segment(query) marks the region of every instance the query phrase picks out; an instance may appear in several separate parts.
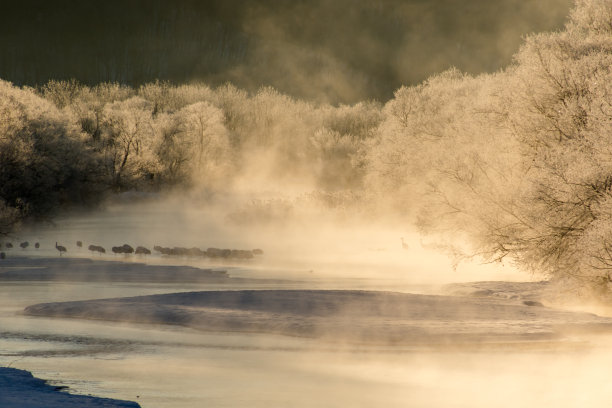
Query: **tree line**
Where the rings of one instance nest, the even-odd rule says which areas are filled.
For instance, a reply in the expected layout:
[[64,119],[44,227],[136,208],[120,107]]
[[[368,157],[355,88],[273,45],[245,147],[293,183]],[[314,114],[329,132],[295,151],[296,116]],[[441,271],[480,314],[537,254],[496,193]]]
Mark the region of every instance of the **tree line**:
[[[363,102],[351,105],[332,105],[298,100],[267,87],[252,94],[228,84],[214,88],[204,85],[173,85],[163,81],[132,88],[108,82],[89,87],[73,81],[51,81],[39,88],[19,87],[0,81],[0,228],[7,233],[23,218],[45,219],[60,207],[95,204],[108,194],[133,190],[202,189],[209,192],[232,190],[245,178],[271,184],[303,182],[315,192],[301,197],[336,207],[355,206],[372,215],[395,214],[432,234],[469,237],[470,252],[489,261],[510,260],[525,269],[579,282],[584,286],[607,294],[612,276],[612,12],[610,0],[578,0],[563,31],[528,36],[509,67],[493,74],[471,76],[452,69],[433,76],[419,85],[401,87],[387,103]],[[254,203],[254,211],[266,212],[275,202]],[[287,203],[279,200],[276,207],[287,209]]]

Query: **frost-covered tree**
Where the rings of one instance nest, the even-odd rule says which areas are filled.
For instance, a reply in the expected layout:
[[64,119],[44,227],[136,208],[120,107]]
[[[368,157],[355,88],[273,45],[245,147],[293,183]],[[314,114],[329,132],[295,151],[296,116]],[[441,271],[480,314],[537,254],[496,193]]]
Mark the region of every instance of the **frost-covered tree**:
[[93,87],[81,86],[77,95],[64,105],[64,109],[72,116],[72,120],[76,122],[89,139],[87,142],[96,148],[101,148],[100,144],[104,117],[103,112],[105,106],[110,103],[126,100],[134,95],[134,90],[126,86],[115,83],[102,83]]
[[180,185],[189,184],[192,179],[191,165],[193,153],[192,146],[183,139],[182,134],[183,132],[181,124],[174,115],[163,113],[159,113],[155,119],[154,125],[158,140],[156,153],[160,166],[160,176],[163,183],[170,185]]
[[531,36],[516,56],[516,64],[503,73],[471,79],[445,75],[431,79],[421,86],[401,89],[385,108],[387,116],[378,145],[373,148],[371,161],[373,180],[386,191],[396,190],[402,197],[409,190],[426,199],[421,203],[423,225],[431,229],[458,230],[470,237],[474,252],[490,260],[512,259],[524,268],[558,278],[567,278],[581,285],[608,292],[612,269],[612,145],[612,32],[607,22],[612,10],[612,2],[607,0],[578,1],[565,31]]
[[67,81],[57,80],[52,80],[41,87],[40,91],[44,98],[52,102],[60,109],[70,105],[77,99],[82,91],[83,87],[79,82],[73,79]]
[[215,90],[215,95],[213,104],[223,112],[224,116],[224,125],[230,133],[230,140],[234,148],[240,147],[245,137],[245,126],[247,122],[248,111],[247,106],[248,95],[246,91],[241,90],[230,84],[227,84]]
[[123,101],[118,101],[106,105],[104,109],[104,121],[103,148],[106,170],[110,178],[114,190],[121,191],[133,187],[139,183],[152,182],[158,170],[158,165],[155,154],[155,137],[152,124],[152,105],[141,97],[133,97]]
[[182,108],[175,116],[175,120],[179,121],[180,137],[179,143],[189,148],[190,152],[189,157],[192,179],[213,183],[231,175],[230,147],[228,133],[223,124],[223,112],[209,103],[205,102],[199,102]]
[[156,116],[158,113],[172,110],[173,104],[170,95],[170,90],[172,87],[170,83],[166,81],[157,81],[153,83],[148,83],[141,86],[138,91],[138,95],[152,104],[152,116]]
[[186,84],[174,86],[169,89],[169,99],[171,103],[168,110],[175,112],[189,105],[199,102],[205,102],[214,103],[215,99],[215,94],[213,90],[205,84],[197,83],[192,83],[190,84]]
[[366,151],[372,141],[377,135],[377,130],[383,119],[380,105],[372,102],[362,102],[351,106],[343,105],[336,107],[327,106],[319,110],[321,118],[314,133],[309,137],[309,148],[312,158],[316,164],[316,178],[320,187],[327,189],[351,189],[360,188],[365,174]]
[[612,193],[612,92],[612,2],[607,0],[578,1],[565,31],[558,33],[536,35],[529,38],[516,57],[517,63],[514,73],[516,81],[509,89],[508,123],[521,144],[525,162],[530,165],[529,177],[530,185],[525,197],[526,204],[524,215],[529,224],[514,248],[509,247],[522,262],[556,276],[568,276],[604,289],[609,282],[612,269],[612,225],[610,218]]
[[[395,93],[395,97],[384,106],[385,119],[378,129],[379,136],[370,144],[367,157],[368,172],[367,179],[367,188],[384,198],[386,202],[400,212],[416,214],[421,207],[429,207],[441,200],[449,209],[442,212],[457,212],[449,208],[457,205],[456,200],[449,201],[451,195],[467,205],[471,200],[461,198],[472,190],[462,191],[467,186],[466,181],[474,181],[482,173],[506,174],[501,170],[488,169],[489,165],[501,166],[505,159],[498,157],[500,153],[511,151],[506,144],[509,140],[499,131],[498,120],[493,104],[496,83],[500,80],[499,76],[482,76],[475,78],[462,74],[455,70],[450,70],[431,78],[421,85],[401,88]],[[472,212],[463,207],[461,213]],[[481,180],[485,181],[491,175],[483,176]],[[482,188],[485,192],[491,188]]]
[[40,97],[31,89],[20,89],[0,80],[0,200],[2,204],[2,224],[7,225],[6,219],[31,217],[37,219],[43,219],[50,216],[62,206],[87,204],[96,201],[102,192],[96,183],[100,176],[98,157],[94,152],[82,143],[82,139],[77,127],[70,121],[70,117],[51,103]]

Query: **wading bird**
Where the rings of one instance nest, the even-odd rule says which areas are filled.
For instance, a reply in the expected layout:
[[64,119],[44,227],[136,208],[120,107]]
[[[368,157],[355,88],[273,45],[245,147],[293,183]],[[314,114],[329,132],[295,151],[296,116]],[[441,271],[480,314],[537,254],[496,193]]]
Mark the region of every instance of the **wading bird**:
[[138,254],[147,255],[151,254],[151,252],[148,248],[140,246],[138,246],[135,250],[135,254]]
[[60,252],[60,256],[61,256],[63,252],[67,252],[67,251],[66,247],[60,245],[59,246],[57,242],[55,244],[55,248]]
[[20,243],[20,247],[23,249],[27,248],[29,246],[29,242],[27,241]]
[[89,245],[88,249],[93,252],[98,252],[99,254],[106,253],[105,249],[103,247],[96,245]]
[[134,253],[134,249],[129,245],[128,244],[124,244],[124,245],[117,247],[113,246],[111,249],[113,253],[118,254],[129,254]]

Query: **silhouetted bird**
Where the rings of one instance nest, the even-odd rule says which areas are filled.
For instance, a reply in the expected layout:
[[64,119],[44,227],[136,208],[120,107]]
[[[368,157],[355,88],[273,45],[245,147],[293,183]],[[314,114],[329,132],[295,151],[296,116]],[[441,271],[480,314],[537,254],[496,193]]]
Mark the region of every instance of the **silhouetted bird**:
[[125,254],[133,253],[135,251],[134,250],[130,245],[126,244],[123,245],[118,247],[113,246],[111,249],[113,253],[118,254],[124,253]]
[[183,247],[175,247],[171,249],[171,254],[173,255],[184,256],[188,255],[189,251],[187,248]]
[[205,256],[205,251],[202,251],[200,248],[194,247],[187,249],[187,255],[192,256]]
[[151,254],[151,251],[147,248],[140,246],[138,246],[135,250],[135,254],[140,254],[147,255]]
[[35,246],[36,249],[39,249],[40,247],[40,246],[39,242],[36,242],[34,246]]
[[106,253],[105,249],[103,247],[96,245],[89,245],[88,249],[93,252],[98,252],[99,254]]
[[402,237],[401,236],[402,248],[405,250],[409,249],[409,245],[404,242],[404,238]]
[[173,255],[173,249],[172,249],[168,247],[162,247],[158,245],[154,246],[154,248],[155,251],[159,252],[164,255]]
[[27,241],[20,243],[20,247],[23,249],[27,248],[29,246],[29,242]]
[[60,252],[60,256],[61,256],[63,252],[67,252],[67,251],[66,247],[60,245],[59,246],[57,242],[55,244],[55,248]]
[[232,251],[231,249],[231,257],[237,259],[251,259],[255,256],[251,250],[237,250],[233,249]]
[[80,248],[83,246],[82,241],[76,241],[76,246]]
[[208,248],[206,251],[208,257],[214,258],[221,257],[222,250],[218,248]]

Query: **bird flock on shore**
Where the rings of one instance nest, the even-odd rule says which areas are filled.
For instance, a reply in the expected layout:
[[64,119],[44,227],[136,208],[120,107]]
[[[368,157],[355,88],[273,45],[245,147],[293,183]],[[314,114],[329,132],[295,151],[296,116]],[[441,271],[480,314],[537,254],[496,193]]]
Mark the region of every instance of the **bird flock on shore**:
[[[188,248],[182,247],[164,247],[156,245],[153,250],[163,256],[182,257],[223,258],[221,259],[251,259],[257,256],[263,255],[263,250],[259,249],[247,250],[235,249],[208,248],[205,250],[195,247]],[[116,255],[121,254],[127,255],[131,254],[147,256],[152,254],[151,250],[143,246],[138,246],[135,248],[128,244],[111,247],[111,252]],[[106,254],[106,249],[99,245],[90,244],[87,249],[93,253]],[[69,251],[66,247],[55,242],[55,248],[61,256]],[[0,249],[4,248],[9,250],[13,248],[13,242],[0,242]],[[27,240],[19,244],[23,251],[31,245]],[[83,248],[83,242],[79,240],[76,243],[77,250]],[[38,250],[42,247],[39,242],[35,242],[34,248]],[[6,258],[6,252],[0,252],[0,259]]]

